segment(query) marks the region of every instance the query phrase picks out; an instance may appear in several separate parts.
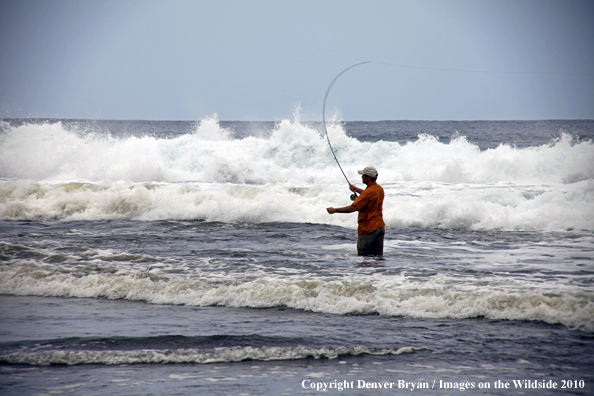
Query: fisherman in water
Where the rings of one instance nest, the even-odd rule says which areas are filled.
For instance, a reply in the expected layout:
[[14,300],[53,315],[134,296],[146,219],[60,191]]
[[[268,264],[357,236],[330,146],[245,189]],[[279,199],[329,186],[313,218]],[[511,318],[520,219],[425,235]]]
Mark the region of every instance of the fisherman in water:
[[385,230],[385,225],[382,215],[382,211],[384,196],[384,189],[376,182],[378,175],[377,170],[373,167],[367,167],[357,172],[362,176],[362,182],[368,187],[364,190],[349,183],[349,187],[352,191],[360,194],[351,205],[339,208],[330,207],[326,208],[329,214],[340,213],[350,213],[358,211],[358,238],[357,245],[358,255],[363,256],[382,256]]

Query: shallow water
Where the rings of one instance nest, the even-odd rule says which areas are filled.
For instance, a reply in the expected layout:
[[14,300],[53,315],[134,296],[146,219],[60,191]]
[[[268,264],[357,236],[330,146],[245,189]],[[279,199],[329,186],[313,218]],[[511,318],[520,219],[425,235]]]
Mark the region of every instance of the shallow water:
[[[347,205],[350,194],[317,124],[286,120],[278,123],[226,123],[210,118],[197,123],[134,121],[3,122],[0,137],[0,383],[1,394],[154,394],[267,395],[317,393],[318,387],[333,386],[328,392],[358,394],[416,393],[421,394],[591,394],[594,381],[594,168],[593,123],[589,121],[487,122],[390,122],[333,124],[328,131],[346,173],[357,183],[356,169],[375,164],[386,193],[384,216],[387,226],[384,258],[356,257],[355,215],[327,215],[325,207]],[[558,389],[524,388],[550,385],[556,381]],[[367,388],[388,383],[392,388]]]
[[[495,389],[494,381],[532,380],[577,378],[591,385],[594,343],[591,333],[571,330],[563,326],[532,322],[474,319],[454,320],[416,319],[370,315],[349,315],[319,314],[280,308],[258,309],[153,305],[122,300],[73,299],[5,296],[1,298],[2,317],[11,319],[2,325],[1,339],[4,359],[17,352],[21,358],[54,360],[52,367],[40,361],[26,365],[3,364],[0,374],[4,394],[41,394],[58,390],[76,394],[136,394],[193,393],[220,395],[227,394],[290,394],[317,393],[309,387],[312,383],[354,381],[355,389],[344,389],[350,393],[362,394],[371,390],[359,387],[361,381],[368,383],[391,382],[428,383],[431,389],[416,389],[427,394],[444,394],[443,383],[475,383],[466,392],[479,394],[479,385],[490,384],[489,394],[508,394],[509,389]],[[589,389],[566,390],[562,394],[589,394]],[[85,365],[66,366],[77,359],[87,360]],[[212,362],[205,364],[192,363],[206,357]]]

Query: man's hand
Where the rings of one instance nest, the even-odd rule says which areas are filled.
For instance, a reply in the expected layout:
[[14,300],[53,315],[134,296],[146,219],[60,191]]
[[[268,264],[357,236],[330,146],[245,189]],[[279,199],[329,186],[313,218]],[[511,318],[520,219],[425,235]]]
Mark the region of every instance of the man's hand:
[[332,207],[328,207],[327,210],[327,211],[329,214],[333,214],[336,213],[336,209]]
[[359,193],[359,194],[363,192],[363,189],[359,188],[352,184],[349,184],[349,187],[352,192],[354,192]]

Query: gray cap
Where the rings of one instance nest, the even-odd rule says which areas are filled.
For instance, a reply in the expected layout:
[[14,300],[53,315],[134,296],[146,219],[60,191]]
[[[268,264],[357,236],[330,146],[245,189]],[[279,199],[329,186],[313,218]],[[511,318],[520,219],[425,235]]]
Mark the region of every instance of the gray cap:
[[358,173],[361,175],[365,175],[369,176],[373,178],[377,178],[378,173],[376,169],[373,167],[366,167],[362,170],[358,170]]

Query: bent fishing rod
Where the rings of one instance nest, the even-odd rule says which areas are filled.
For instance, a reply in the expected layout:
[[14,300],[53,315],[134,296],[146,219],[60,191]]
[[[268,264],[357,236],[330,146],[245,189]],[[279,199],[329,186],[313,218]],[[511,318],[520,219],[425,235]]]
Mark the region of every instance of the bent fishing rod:
[[[326,126],[325,111],[326,101],[329,93],[333,85],[340,76],[349,70],[353,68],[363,64],[372,63],[371,61],[364,61],[366,62],[361,62],[353,65],[345,69],[336,76],[332,81],[326,91],[323,102],[323,108],[322,112],[323,122],[323,126],[327,141],[336,162],[347,182],[350,186],[351,184],[341,166],[337,158],[334,150],[331,144]],[[355,200],[357,198],[357,194],[354,192],[351,196],[351,200]]]
[[[471,70],[455,69],[435,68],[414,66],[382,62],[370,61],[364,61],[350,66],[339,73],[332,81],[328,87],[324,97],[322,113],[323,121],[323,127],[327,140],[329,146],[336,162],[350,187],[351,184],[341,166],[337,158],[334,150],[331,144],[326,126],[325,111],[326,101],[329,93],[333,85],[337,80],[341,76],[346,72],[351,69],[364,64],[373,63],[387,65],[404,68],[419,69],[425,70],[442,71],[468,73],[500,74],[540,74],[563,75],[581,75],[590,76],[594,74],[590,73],[563,73],[547,72],[515,71]],[[357,197],[357,194],[353,193],[350,198],[353,200]]]

